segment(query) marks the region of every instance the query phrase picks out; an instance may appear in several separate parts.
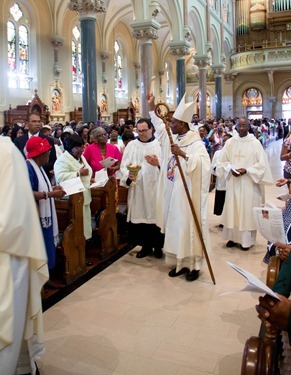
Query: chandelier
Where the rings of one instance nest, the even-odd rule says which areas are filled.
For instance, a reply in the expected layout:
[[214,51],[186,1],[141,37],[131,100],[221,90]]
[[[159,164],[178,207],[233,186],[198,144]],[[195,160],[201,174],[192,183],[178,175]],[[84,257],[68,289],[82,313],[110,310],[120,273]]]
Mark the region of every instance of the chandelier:
[[91,13],[101,13],[106,11],[105,1],[103,0],[70,0],[69,4],[68,5],[68,9],[75,11],[78,13],[80,12]]

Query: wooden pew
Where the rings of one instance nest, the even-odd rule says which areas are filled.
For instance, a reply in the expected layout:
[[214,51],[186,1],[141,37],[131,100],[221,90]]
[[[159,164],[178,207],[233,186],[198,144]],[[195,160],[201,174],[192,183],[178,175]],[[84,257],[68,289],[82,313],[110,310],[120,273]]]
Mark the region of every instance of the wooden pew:
[[64,257],[65,261],[64,280],[65,284],[70,284],[86,272],[86,268],[85,245],[86,243],[84,235],[83,218],[83,193],[79,193],[70,196],[69,199],[56,199],[55,204],[57,213],[59,230],[62,237],[61,244],[59,249]]
[[[278,332],[277,330],[267,329],[262,322],[260,331],[258,336],[253,336],[248,339],[245,344],[242,362],[241,375],[274,375],[278,374],[277,352]],[[268,287],[272,288],[279,273],[281,261],[279,257],[272,256],[268,265],[266,283]]]
[[97,211],[100,213],[99,218],[96,229],[97,234],[100,238],[101,246],[100,255],[103,260],[107,258],[118,250],[117,226],[116,211],[115,195],[116,187],[116,181],[114,177],[110,177],[108,181],[104,187],[96,188],[91,189],[92,200],[91,205],[91,212],[93,217]]

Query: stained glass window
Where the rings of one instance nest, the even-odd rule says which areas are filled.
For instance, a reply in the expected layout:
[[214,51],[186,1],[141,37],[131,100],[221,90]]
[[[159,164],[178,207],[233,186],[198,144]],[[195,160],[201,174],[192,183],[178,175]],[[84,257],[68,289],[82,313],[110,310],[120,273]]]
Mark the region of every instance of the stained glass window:
[[81,60],[81,51],[80,34],[79,27],[75,26],[72,31],[73,36],[72,43],[72,77],[73,89],[73,93],[81,93],[82,81]]
[[123,64],[122,54],[119,42],[117,41],[115,41],[114,48],[115,52],[114,61],[115,81],[115,89],[118,90],[122,90],[123,88],[123,78],[122,74]]
[[257,89],[253,87],[251,87],[244,92],[242,99],[242,105],[245,106],[261,106],[262,104],[262,96],[261,92]]
[[7,51],[8,73],[8,84],[10,88],[14,88],[29,89],[32,78],[33,77],[29,77],[29,32],[27,26],[23,24],[24,20],[23,17],[23,13],[18,4],[14,2],[14,4],[10,9],[10,16],[14,19],[8,20],[7,25]]

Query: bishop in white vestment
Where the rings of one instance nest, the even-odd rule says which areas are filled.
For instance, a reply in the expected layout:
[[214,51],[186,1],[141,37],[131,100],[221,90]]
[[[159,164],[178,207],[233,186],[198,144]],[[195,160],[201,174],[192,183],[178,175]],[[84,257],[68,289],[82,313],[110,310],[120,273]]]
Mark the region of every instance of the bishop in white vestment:
[[164,252],[166,253],[166,262],[176,267],[169,272],[170,278],[186,273],[186,280],[191,281],[198,279],[203,253],[203,249],[186,194],[181,176],[175,160],[175,155],[178,155],[180,162],[199,223],[206,249],[210,250],[210,239],[208,225],[208,198],[211,169],[210,158],[198,132],[190,129],[189,125],[194,109],[194,103],[185,103],[185,95],[182,99],[173,116],[171,123],[174,144],[172,147],[165,126],[162,120],[154,114],[154,97],[150,94],[148,98],[151,119],[156,130],[155,135],[162,147],[161,168],[158,190],[159,194],[157,203],[158,209],[157,224],[165,234]]
[[264,185],[271,185],[273,182],[272,176],[266,154],[261,144],[253,135],[248,133],[249,126],[248,121],[244,118],[240,118],[238,121],[237,133],[230,139],[226,143],[220,154],[216,169],[217,176],[226,178],[226,197],[221,221],[224,226],[223,233],[223,239],[228,240],[227,247],[233,247],[240,244],[242,250],[247,250],[256,242],[256,228],[253,216],[253,207],[257,207],[264,203]]

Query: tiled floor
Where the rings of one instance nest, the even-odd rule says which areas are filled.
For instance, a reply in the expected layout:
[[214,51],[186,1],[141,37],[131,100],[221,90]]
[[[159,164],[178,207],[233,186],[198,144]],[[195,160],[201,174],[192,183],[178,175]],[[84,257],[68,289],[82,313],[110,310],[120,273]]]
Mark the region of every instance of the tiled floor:
[[[226,248],[221,238],[221,230],[217,227],[220,218],[212,214],[214,191],[210,195],[210,210],[209,221],[213,248],[209,255],[216,279],[216,286],[212,282],[205,262],[200,277],[196,282],[187,282],[183,276],[174,279],[167,276],[169,270],[164,261],[149,257],[140,260],[135,257],[136,249],[96,276],[44,314],[46,346],[46,353],[39,364],[41,375],[91,374],[96,375],[201,375],[209,374],[232,375],[240,374],[241,361],[244,344],[247,338],[258,333],[260,324],[254,307],[260,294],[239,291],[246,286],[245,280],[225,264],[227,260],[236,264],[265,280],[266,268],[262,261],[266,248],[266,242],[258,233],[256,246],[245,252]],[[282,165],[279,158],[282,141],[273,141],[267,149],[275,180],[281,177]],[[266,189],[267,199],[280,206],[284,205],[274,197],[287,189],[273,186]],[[231,291],[235,293],[221,295]]]

